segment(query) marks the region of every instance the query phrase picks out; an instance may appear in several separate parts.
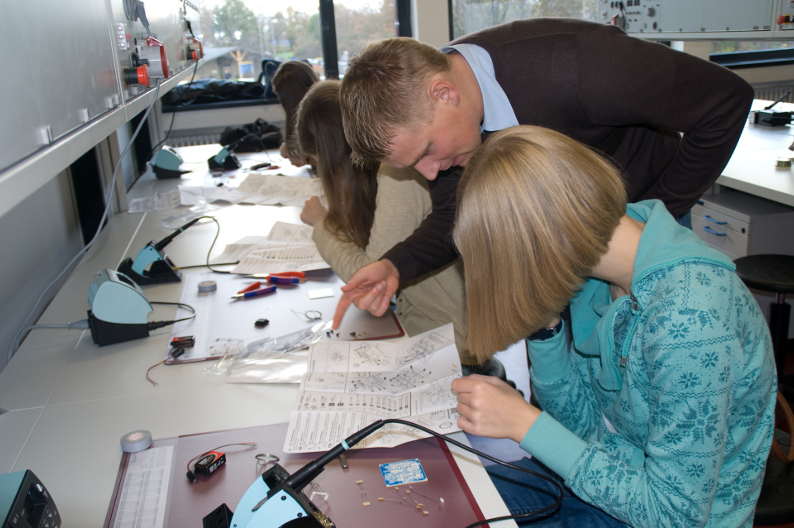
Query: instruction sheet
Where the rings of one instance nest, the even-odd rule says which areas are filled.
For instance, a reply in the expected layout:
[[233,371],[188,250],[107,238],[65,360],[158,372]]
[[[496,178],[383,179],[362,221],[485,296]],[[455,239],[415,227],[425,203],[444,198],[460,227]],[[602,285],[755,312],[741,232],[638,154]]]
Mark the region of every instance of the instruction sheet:
[[120,496],[120,504],[113,528],[137,528],[143,526],[155,528],[161,528],[164,524],[173,452],[173,446],[151,448],[131,455]]
[[128,213],[135,213],[176,208],[180,205],[180,199],[178,189],[164,193],[157,193],[152,196],[130,200],[128,207]]
[[305,201],[315,195],[322,196],[321,186],[318,179],[295,176],[288,176],[272,174],[264,174],[251,172],[237,187],[233,187],[233,182],[227,181],[221,188],[215,185],[205,186],[197,186],[179,185],[179,193],[181,205],[194,205],[203,201],[210,202],[221,200],[236,204],[241,202],[264,205],[280,205],[303,206]]
[[307,271],[330,268],[328,264],[324,261],[311,238],[312,227],[282,222],[276,222],[267,237],[255,236],[248,236],[226,246],[223,253],[212,259],[212,263],[231,262],[238,261],[237,266],[230,271],[235,274],[263,274],[287,271]]
[[[449,324],[398,343],[364,341],[342,342],[322,341],[310,347],[307,372],[303,377],[290,422],[284,448],[284,452],[309,452],[329,449],[360,429],[380,419],[401,418],[416,422],[437,432],[446,433],[457,431],[456,397],[451,389],[452,381],[461,376],[460,360],[455,345],[453,325]],[[392,447],[428,435],[418,430],[401,425],[389,424],[360,443],[358,447]]]

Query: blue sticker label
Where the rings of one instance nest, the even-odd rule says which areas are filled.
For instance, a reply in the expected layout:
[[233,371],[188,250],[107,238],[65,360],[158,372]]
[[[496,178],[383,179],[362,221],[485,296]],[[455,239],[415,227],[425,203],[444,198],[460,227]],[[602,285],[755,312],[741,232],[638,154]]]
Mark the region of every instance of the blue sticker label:
[[383,464],[379,466],[385,483],[387,487],[397,486],[400,485],[427,481],[427,477],[418,459],[413,459]]

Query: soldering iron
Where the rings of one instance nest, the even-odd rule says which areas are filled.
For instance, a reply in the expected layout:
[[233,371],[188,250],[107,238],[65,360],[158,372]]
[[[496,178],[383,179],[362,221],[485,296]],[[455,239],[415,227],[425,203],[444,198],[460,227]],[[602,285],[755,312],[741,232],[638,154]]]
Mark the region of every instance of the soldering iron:
[[389,419],[377,421],[355,433],[316,459],[310,462],[291,475],[280,464],[275,464],[252,484],[240,500],[232,517],[228,521],[229,509],[224,503],[204,519],[205,523],[220,528],[234,527],[239,528],[334,528],[334,523],[309,500],[301,491],[324,470],[325,466],[380,428],[388,424],[398,424],[408,426],[443,439],[447,442],[491,461],[550,482],[557,488],[558,494],[552,504],[529,513],[489,519],[471,524],[467,528],[504,520],[534,517],[557,509],[562,502],[564,491],[561,484],[552,478],[512,464],[507,463],[483,453],[457,441],[414,423],[398,419]]
[[132,278],[139,285],[145,285],[162,283],[181,282],[181,274],[171,261],[162,251],[174,238],[199,221],[203,217],[199,217],[188,222],[158,242],[151,241],[145,245],[134,259],[127,258],[118,266],[117,270]]

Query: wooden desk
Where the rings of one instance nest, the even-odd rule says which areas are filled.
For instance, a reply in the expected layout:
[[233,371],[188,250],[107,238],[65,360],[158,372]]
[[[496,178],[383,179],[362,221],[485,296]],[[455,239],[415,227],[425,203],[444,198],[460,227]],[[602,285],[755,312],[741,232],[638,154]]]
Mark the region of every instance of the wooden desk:
[[[92,343],[89,331],[34,330],[0,376],[0,407],[8,411],[0,416],[0,472],[31,469],[50,490],[67,528],[101,527],[106,514],[121,455],[120,437],[136,429],[148,429],[157,438],[286,422],[290,413],[298,385],[214,384],[202,375],[205,362],[158,368],[152,372],[160,386],[154,387],[145,380],[146,369],[163,359],[171,329],[154,330],[148,338],[99,348]],[[172,210],[133,214],[122,213],[111,218],[94,247],[89,250],[45,312],[38,323],[63,323],[86,319],[88,286],[96,272],[104,268],[115,268],[124,257],[134,257],[147,241],[161,239],[167,233],[155,226],[159,220],[175,214]],[[242,236],[267,234],[276,220],[300,224],[298,207],[232,205],[221,209],[216,215],[222,228],[213,255]],[[486,517],[500,516],[509,513],[476,456],[452,448],[459,465]],[[178,265],[203,264],[216,229],[214,222],[192,226],[167,247],[166,253]],[[181,181],[144,177],[129,194],[130,199],[172,189]],[[144,287],[149,301],[178,301],[182,283]],[[149,320],[170,318],[174,309],[157,307]],[[198,173],[185,180],[197,184],[206,176]],[[192,147],[197,157],[203,148]],[[456,438],[467,441],[462,432]],[[206,271],[200,268],[183,272]]]

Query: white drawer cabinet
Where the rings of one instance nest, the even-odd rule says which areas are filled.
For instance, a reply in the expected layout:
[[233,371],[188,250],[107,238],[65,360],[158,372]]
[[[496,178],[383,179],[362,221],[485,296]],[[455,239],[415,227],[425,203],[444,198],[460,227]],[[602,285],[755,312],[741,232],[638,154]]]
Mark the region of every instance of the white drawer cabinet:
[[[783,254],[794,255],[794,208],[741,192],[723,188],[722,191],[705,194],[692,210],[692,229],[708,244],[726,254],[733,260],[745,256],[756,254]],[[768,317],[768,306],[775,298],[773,293],[750,289],[765,316]],[[794,309],[789,324],[789,338],[794,338]]]
[[692,209],[692,225],[695,232],[711,246],[729,255],[732,259],[754,254],[773,253],[794,255],[794,209],[784,205],[741,192],[726,189],[719,192],[705,194]]

